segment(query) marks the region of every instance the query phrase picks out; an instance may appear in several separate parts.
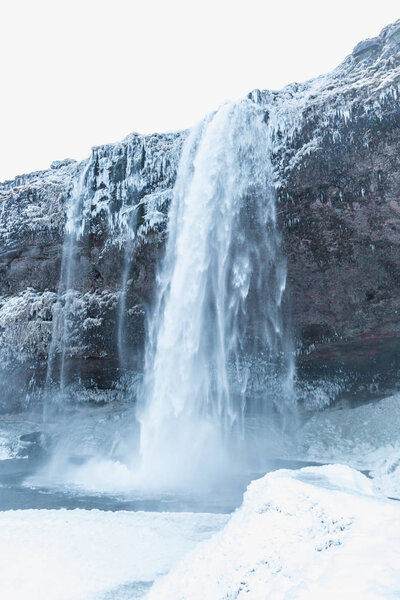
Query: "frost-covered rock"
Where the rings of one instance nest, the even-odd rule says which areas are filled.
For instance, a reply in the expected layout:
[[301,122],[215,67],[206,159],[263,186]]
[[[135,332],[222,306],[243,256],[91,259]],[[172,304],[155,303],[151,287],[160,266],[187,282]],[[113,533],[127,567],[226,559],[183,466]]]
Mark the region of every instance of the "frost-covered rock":
[[[132,351],[143,346],[144,306],[151,299],[155,262],[158,256],[181,147],[186,132],[151,136],[130,135],[123,142],[94,148],[89,159],[80,163],[71,160],[55,161],[49,170],[21,176],[0,185],[0,361],[2,369],[25,364],[28,370],[22,379],[43,381],[50,349],[57,356],[62,350],[68,358],[83,359],[89,380],[107,386],[114,377],[102,377],[97,361],[106,360],[114,369],[118,363],[116,331],[120,298],[122,293],[123,264],[129,259],[129,272],[126,277],[126,296],[124,304],[127,334],[132,341]],[[62,289],[61,266],[65,231],[72,227],[79,229],[77,269],[69,283],[69,290]],[[71,221],[70,212],[76,190],[76,182],[83,177],[83,193],[79,215]],[[69,330],[67,345],[62,344],[63,329],[66,323]],[[76,362],[74,373],[80,378],[82,370]],[[59,311],[65,311],[65,319],[58,319]],[[21,395],[19,388],[14,395]]]
[[[75,290],[69,290],[59,297],[53,291],[38,292],[31,287],[16,296],[0,298],[0,326],[2,333],[0,340],[0,362],[3,368],[11,365],[15,362],[22,363],[30,359],[41,360],[46,360],[50,343],[54,344],[58,352],[61,347],[63,332],[53,325],[56,313],[64,310],[64,306],[68,303],[68,312],[66,316],[70,331],[67,353],[72,356],[81,356],[90,351],[96,329],[104,328],[106,319],[111,319],[118,300],[118,293],[109,290],[105,290],[81,293]],[[95,342],[102,348],[102,336]]]
[[0,298],[0,326],[1,330],[0,343],[0,362],[3,368],[10,365],[13,361],[21,363],[34,356],[39,360],[47,357],[47,349],[51,340],[52,330],[52,311],[58,295],[53,292],[47,291],[40,294],[30,287],[18,295]]
[[400,590],[400,567],[399,556],[400,534],[400,504],[375,494],[372,484],[364,475],[345,466],[332,465],[323,467],[311,467],[295,471],[278,470],[252,483],[245,494],[243,505],[233,515],[223,530],[198,546],[187,556],[164,578],[155,583],[148,596],[148,600],[201,600],[208,598],[215,600],[256,600],[292,598],[298,600],[316,598],[332,599],[343,598],[380,600],[398,597]]
[[[303,84],[294,83],[279,91],[254,90],[248,97],[265,108],[265,120],[272,124],[273,160],[278,200],[278,212],[288,263],[288,283],[293,327],[298,348],[298,375],[305,398],[312,387],[313,403],[327,403],[351,390],[359,391],[367,382],[390,388],[398,371],[400,352],[400,110],[399,98],[400,72],[400,21],[385,28],[378,37],[358,44],[352,53],[333,71]],[[71,201],[78,180],[84,179],[79,217],[73,222],[79,232],[77,246],[79,276],[69,285],[75,294],[94,294],[99,301],[103,292],[115,294],[116,304],[108,316],[91,301],[89,318],[97,334],[74,346],[81,358],[84,345],[86,360],[103,360],[118,365],[117,339],[122,321],[129,349],[139,370],[142,357],[145,310],[153,298],[155,270],[162,251],[167,216],[185,132],[146,135],[132,134],[119,143],[94,147],[90,158],[79,163],[68,159],[54,162],[49,170],[20,176],[0,185],[0,293],[3,305],[32,289],[39,295],[59,292],[62,247]],[[45,326],[40,315],[32,315],[28,330],[36,341],[20,349],[8,348],[11,330],[19,328],[20,314],[4,309],[0,342],[2,356],[23,355],[31,366],[48,354],[51,319]],[[341,379],[336,388],[326,388],[325,381]],[[85,333],[84,320],[75,323]]]
[[366,395],[366,389],[393,389],[399,368],[400,300],[400,223],[398,209],[400,181],[400,42],[398,33],[400,21],[384,29],[379,36],[358,47],[332,72],[305,83],[290,85],[278,92],[254,92],[254,99],[264,105],[275,125],[275,169],[280,215],[288,264],[288,286],[291,299],[292,322],[303,351],[298,357],[299,377],[305,381],[330,380],[339,375],[346,383],[340,395],[352,392]]

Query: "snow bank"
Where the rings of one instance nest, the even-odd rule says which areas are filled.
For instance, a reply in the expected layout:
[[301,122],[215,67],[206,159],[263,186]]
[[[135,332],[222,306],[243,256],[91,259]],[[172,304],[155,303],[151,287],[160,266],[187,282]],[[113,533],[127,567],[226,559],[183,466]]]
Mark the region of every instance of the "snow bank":
[[388,496],[400,498],[400,442],[399,438],[400,424],[400,394],[395,394],[391,396],[352,408],[334,408],[315,413],[304,426],[301,433],[301,445],[300,454],[304,460],[323,462],[344,463],[359,470],[368,471],[374,481],[374,485],[377,490]]
[[149,593],[148,600],[259,600],[290,599],[297,600],[350,598],[367,600],[368,599],[400,598],[400,503],[386,499],[374,493],[370,480],[360,473],[346,466],[331,465],[322,467],[311,467],[296,471],[281,470],[267,475],[249,486],[242,507],[236,511],[224,529],[199,546],[165,577],[157,581]]
[[138,598],[143,596],[143,592],[157,576],[168,571],[174,564],[198,542],[207,538],[224,525],[229,517],[225,515],[179,513],[113,512],[75,510],[28,510],[0,512],[0,597],[9,600],[72,600]]

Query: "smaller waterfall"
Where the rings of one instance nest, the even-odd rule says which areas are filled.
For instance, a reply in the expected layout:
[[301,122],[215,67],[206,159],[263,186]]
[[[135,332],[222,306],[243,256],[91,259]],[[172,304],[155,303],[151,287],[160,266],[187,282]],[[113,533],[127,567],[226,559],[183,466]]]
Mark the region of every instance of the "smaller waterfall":
[[134,250],[137,222],[137,205],[130,210],[127,222],[127,237],[124,254],[120,290],[117,312],[117,346],[120,369],[127,370],[131,364],[131,344],[129,343],[128,328],[127,324],[128,320],[127,307],[127,301],[129,278],[132,267],[132,258]]
[[121,280],[121,289],[118,304],[117,329],[117,344],[119,364],[121,369],[126,369],[129,364],[129,346],[126,333],[127,294],[128,292],[128,280],[131,267],[131,260],[133,245],[131,241],[127,243],[124,253],[123,266]]
[[285,326],[282,304],[286,283],[286,267],[281,251],[281,240],[276,224],[275,195],[272,180],[270,133],[262,110],[249,100],[225,105],[193,129],[184,147],[170,211],[166,254],[158,278],[158,294],[149,322],[144,382],[138,416],[141,426],[141,443],[142,473],[161,485],[178,485],[181,480],[211,472],[234,460],[229,443],[234,432],[241,440],[245,436],[244,421],[249,414],[258,418],[275,412],[284,415],[293,409],[293,364],[289,334]]
[[46,380],[47,385],[57,382],[62,392],[68,383],[68,375],[66,365],[66,360],[70,344],[72,322],[74,313],[75,295],[74,291],[79,285],[79,280],[83,276],[79,265],[79,242],[83,236],[85,228],[85,221],[83,217],[83,205],[87,192],[86,181],[90,163],[89,161],[74,186],[69,199],[62,252],[60,276],[57,299],[54,309],[53,318],[52,338],[49,350]]

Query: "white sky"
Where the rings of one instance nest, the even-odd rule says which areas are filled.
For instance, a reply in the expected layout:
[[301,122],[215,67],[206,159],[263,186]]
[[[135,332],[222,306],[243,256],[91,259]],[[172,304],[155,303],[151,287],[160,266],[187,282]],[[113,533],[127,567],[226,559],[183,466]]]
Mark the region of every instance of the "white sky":
[[340,62],[360,40],[377,35],[383,27],[400,17],[400,0],[240,0],[0,0],[0,27],[1,86],[0,95],[0,180],[11,178],[18,174],[48,167],[53,160],[68,157],[80,159],[89,155],[91,146],[119,140],[132,131],[147,133],[188,127],[226,100],[243,96],[255,88],[279,88],[292,81],[301,81],[330,70]]

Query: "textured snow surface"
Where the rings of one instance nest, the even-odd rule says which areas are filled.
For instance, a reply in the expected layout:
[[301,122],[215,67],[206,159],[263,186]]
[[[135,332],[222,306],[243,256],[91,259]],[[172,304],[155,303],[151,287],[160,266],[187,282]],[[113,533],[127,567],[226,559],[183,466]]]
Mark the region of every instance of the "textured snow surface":
[[180,513],[113,512],[75,510],[27,510],[0,512],[0,597],[9,600],[78,600],[83,599],[110,600],[129,599],[142,597],[141,592],[159,575],[166,572],[199,541],[204,540],[225,524],[228,517],[223,515]]
[[368,471],[374,481],[375,488],[388,496],[400,498],[400,443],[399,439],[400,423],[400,393],[353,408],[330,409],[315,413],[305,425],[302,431],[303,459],[321,462],[336,462],[345,463],[359,470]]
[[243,506],[235,512],[224,529],[196,548],[187,556],[164,578],[158,580],[150,591],[148,600],[278,600],[285,599],[298,600],[347,598],[353,600],[400,598],[400,503],[375,494],[370,480],[360,473],[346,466],[330,465],[322,467],[311,467],[296,471],[281,470],[267,475],[251,484],[246,493]]

